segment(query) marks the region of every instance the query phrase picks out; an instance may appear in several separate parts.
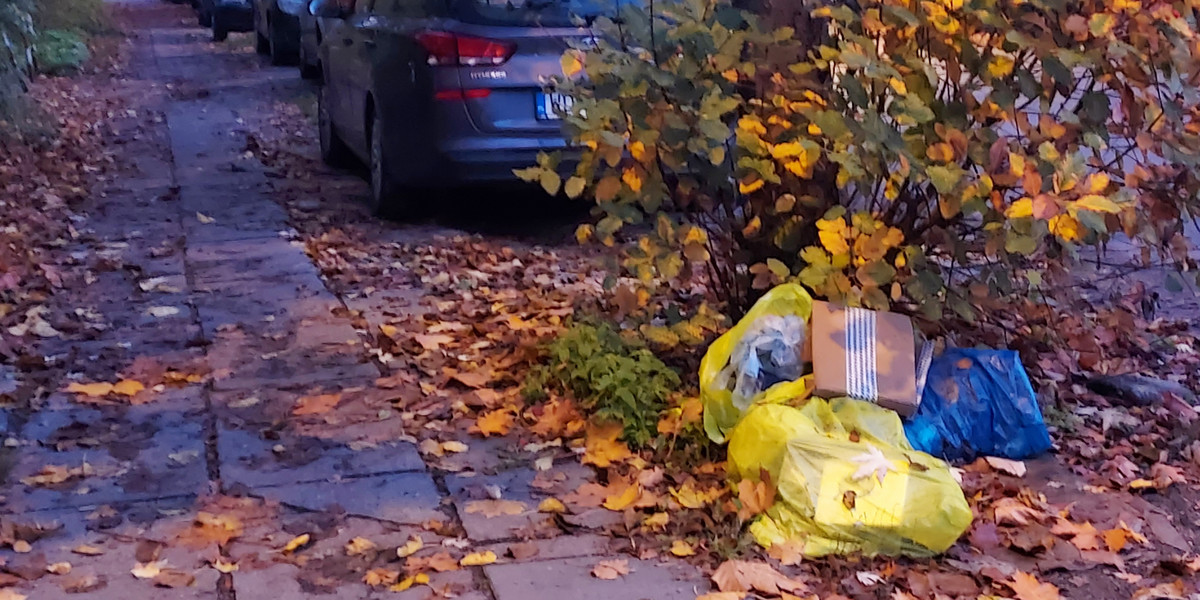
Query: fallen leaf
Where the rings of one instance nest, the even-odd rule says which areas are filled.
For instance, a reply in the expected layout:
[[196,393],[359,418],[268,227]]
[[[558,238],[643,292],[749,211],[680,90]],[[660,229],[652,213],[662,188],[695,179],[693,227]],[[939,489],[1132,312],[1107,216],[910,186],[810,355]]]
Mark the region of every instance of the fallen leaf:
[[177,315],[181,312],[178,307],[170,306],[154,306],[146,309],[146,314],[147,314],[156,318],[164,318]]
[[397,557],[401,558],[405,558],[414,554],[424,547],[423,540],[417,536],[413,536],[403,545],[399,546],[396,550]]
[[595,566],[591,572],[594,577],[604,580],[614,580],[626,575],[630,572],[627,559],[615,559],[611,560],[602,560]]
[[166,560],[156,561],[146,563],[137,563],[130,573],[139,579],[152,579],[158,575],[166,565]]
[[477,433],[487,437],[494,435],[507,435],[514,423],[515,419],[515,414],[511,409],[505,408],[489,412],[479,416],[474,424],[470,429],[470,433]]
[[28,553],[32,551],[32,547],[30,543],[24,540],[17,540],[12,543],[12,548],[14,552],[22,554]]
[[608,467],[615,463],[623,462],[631,458],[632,454],[626,444],[617,440],[623,431],[621,423],[610,423],[600,426],[588,426],[585,442],[585,452],[582,459],[583,464],[591,464],[600,468]]
[[538,510],[539,512],[548,513],[565,513],[566,509],[565,505],[557,499],[552,497],[547,497],[539,503]]
[[469,448],[468,445],[462,442],[453,440],[451,441],[443,442],[441,445],[441,449],[446,452],[459,453],[467,452]]
[[[63,591],[69,594],[84,594],[104,588],[107,584],[106,580],[94,574],[89,573],[87,574],[79,574],[71,576],[65,580],[62,584]],[[11,600],[9,598],[0,593],[0,600]]]
[[741,506],[738,513],[739,519],[746,521],[757,515],[764,513],[773,505],[776,493],[776,488],[770,480],[770,475],[764,469],[760,480],[756,482],[748,478],[740,480],[737,485],[738,495]]
[[765,594],[778,596],[783,592],[794,592],[803,593],[808,587],[804,583],[787,577],[765,563],[739,560],[728,560],[720,565],[712,575],[712,579],[721,592],[744,592],[757,591]]
[[310,534],[306,533],[295,537],[291,540],[282,548],[281,552],[286,555],[294,552],[309,543],[311,539]]
[[422,557],[410,556],[406,562],[406,567],[410,572],[415,571],[423,571],[427,569],[431,569],[438,572],[454,571],[459,569],[459,562],[447,552],[440,552],[428,557]]
[[676,556],[681,557],[694,556],[696,553],[692,545],[683,540],[674,540],[670,549],[670,553]]
[[465,509],[468,514],[482,514],[486,517],[491,518],[503,515],[519,515],[526,511],[526,507],[521,501],[488,499],[469,502]]
[[668,490],[671,495],[678,503],[686,508],[697,509],[706,506],[722,495],[723,491],[717,488],[710,488],[706,490],[697,489],[690,481],[685,483],[677,489],[671,488]]
[[794,566],[800,564],[803,559],[803,544],[792,540],[783,542],[775,543],[770,546],[767,551],[768,556],[777,560],[784,566]]
[[72,566],[69,562],[59,562],[48,565],[45,570],[49,573],[59,575],[64,575],[71,572]]
[[106,396],[113,392],[114,387],[113,384],[106,382],[100,382],[84,384],[73,382],[66,387],[65,391],[73,393],[80,394],[95,398]]
[[305,396],[298,399],[295,407],[292,414],[299,416],[325,413],[337,406],[341,399],[341,394],[335,393],[333,394],[324,394],[312,396]]
[[153,583],[158,587],[171,588],[179,588],[192,586],[195,582],[195,577],[190,573],[176,569],[164,569],[157,574],[153,579]]
[[434,334],[430,335],[424,334],[418,334],[413,337],[426,351],[433,351],[438,349],[443,345],[453,342],[455,338],[451,336],[442,334]]
[[388,589],[393,592],[401,592],[410,588],[414,585],[419,585],[428,584],[430,580],[428,575],[424,573],[419,573],[415,575],[410,576],[391,586]]
[[213,218],[208,216],[200,212],[196,212],[195,215],[198,221],[202,224],[211,224],[217,221]]
[[1162,583],[1149,588],[1138,589],[1132,596],[1132,600],[1182,600],[1186,599],[1184,584],[1182,580],[1177,580],[1172,583]]
[[506,554],[515,560],[523,560],[538,555],[540,550],[536,543],[530,542],[517,543],[509,544],[506,550]]
[[0,600],[26,600],[27,596],[9,588],[0,589]]
[[1024,477],[1027,471],[1027,468],[1024,462],[997,457],[988,456],[984,459],[995,470],[1017,477]]
[[746,593],[742,592],[710,592],[697,597],[696,600],[742,600],[746,597]]
[[213,568],[219,572],[228,574],[238,571],[240,566],[235,562],[226,560],[222,557],[217,557],[212,563]]
[[78,554],[86,556],[98,556],[104,554],[104,550],[88,545],[80,545],[72,549],[72,552]]
[[992,505],[996,523],[1003,525],[1027,525],[1032,522],[1040,522],[1045,516],[1042,512],[1026,505],[1016,498],[1006,497],[998,500]]
[[669,524],[670,520],[669,514],[665,512],[658,512],[645,518],[642,523],[647,529],[656,530],[662,530]]
[[464,567],[481,566],[496,563],[497,557],[493,551],[489,550],[488,551],[472,553],[465,556],[461,559],[459,564]]
[[1013,580],[1007,583],[1016,595],[1017,600],[1061,600],[1059,589],[1053,584],[1040,582],[1033,575],[1019,571],[1013,575]]
[[876,573],[868,571],[858,571],[855,576],[859,583],[865,586],[872,587],[884,582],[884,578]]
[[371,569],[366,572],[363,578],[363,582],[370,586],[388,586],[396,584],[399,579],[400,572],[398,571],[380,567]]
[[851,461],[860,465],[852,476],[853,481],[858,481],[866,478],[875,477],[881,484],[888,471],[895,471],[892,461],[887,458],[878,447],[868,444],[866,452],[850,458]]
[[641,493],[641,487],[635,484],[633,485],[627,485],[619,492],[612,494],[605,499],[603,505],[606,509],[614,511],[621,511],[630,506],[638,499]]
[[472,372],[455,372],[451,377],[452,380],[457,381],[470,388],[481,388],[485,386],[491,381],[492,377],[489,373],[485,373],[480,371]]
[[355,537],[348,542],[345,546],[345,551],[348,556],[356,556],[361,555],[376,549],[376,544],[370,540],[362,537]]

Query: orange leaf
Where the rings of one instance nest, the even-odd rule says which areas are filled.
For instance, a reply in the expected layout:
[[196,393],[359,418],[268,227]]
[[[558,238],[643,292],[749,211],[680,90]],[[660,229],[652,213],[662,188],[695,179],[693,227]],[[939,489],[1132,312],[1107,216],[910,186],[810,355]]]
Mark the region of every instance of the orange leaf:
[[300,398],[297,402],[292,414],[299,416],[305,415],[322,414],[328,412],[338,405],[341,399],[341,393],[325,394],[313,396],[305,396]]
[[477,433],[487,437],[494,435],[507,435],[514,423],[515,416],[511,409],[505,408],[486,413],[477,418],[475,423],[470,430],[473,433]]
[[102,397],[112,393],[114,388],[113,384],[107,382],[103,382],[84,384],[73,382],[66,389],[67,392],[82,394],[91,397]]
[[1013,575],[1013,581],[1008,583],[1016,595],[1017,600],[1061,600],[1059,589],[1053,584],[1040,582],[1033,575],[1018,571]]
[[140,382],[133,380],[121,380],[112,387],[112,392],[118,394],[130,397],[134,396],[145,389],[145,386]]
[[605,499],[603,506],[608,509],[614,511],[621,511],[633,504],[639,497],[641,493],[641,487],[635,484],[633,485],[627,485],[621,492],[612,494]]
[[591,425],[587,427],[585,450],[582,462],[604,468],[628,459],[633,456],[625,443],[616,440],[622,432],[622,426],[618,423],[607,423],[599,426]]
[[743,592],[756,591],[773,596],[778,596],[785,592],[794,592],[801,593],[807,589],[807,585],[802,582],[789,578],[765,563],[739,560],[729,560],[719,566],[711,577],[721,592]]
[[526,511],[526,507],[522,502],[511,500],[498,500],[490,499],[488,500],[479,500],[468,503],[465,508],[466,512],[471,514],[478,513],[490,518],[505,515],[518,515]]

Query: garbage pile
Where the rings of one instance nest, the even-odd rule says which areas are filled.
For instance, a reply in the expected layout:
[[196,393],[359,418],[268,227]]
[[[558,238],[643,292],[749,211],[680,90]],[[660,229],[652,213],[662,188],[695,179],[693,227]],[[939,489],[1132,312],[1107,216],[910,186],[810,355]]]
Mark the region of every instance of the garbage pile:
[[854,553],[927,557],[946,551],[969,526],[973,515],[947,461],[968,461],[982,455],[1024,460],[1046,451],[1051,444],[1032,386],[1014,351],[949,348],[934,358],[931,343],[918,341],[910,320],[903,315],[816,302],[799,284],[783,284],[766,293],[736,326],[712,343],[701,362],[700,379],[706,433],[717,443],[727,443],[730,476],[755,481],[768,477],[778,490],[774,504],[749,527],[759,544],[796,543],[808,557]]

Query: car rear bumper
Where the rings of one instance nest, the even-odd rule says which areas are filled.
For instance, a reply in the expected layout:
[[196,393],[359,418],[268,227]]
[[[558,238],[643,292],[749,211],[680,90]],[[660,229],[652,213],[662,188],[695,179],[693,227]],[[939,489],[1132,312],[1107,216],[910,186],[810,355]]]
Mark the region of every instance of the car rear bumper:
[[572,173],[580,157],[580,150],[568,147],[562,138],[522,138],[486,136],[469,140],[455,140],[441,148],[442,160],[451,179],[464,183],[494,183],[519,181],[512,171],[537,165],[538,154],[560,152],[562,158],[558,170],[563,176]]

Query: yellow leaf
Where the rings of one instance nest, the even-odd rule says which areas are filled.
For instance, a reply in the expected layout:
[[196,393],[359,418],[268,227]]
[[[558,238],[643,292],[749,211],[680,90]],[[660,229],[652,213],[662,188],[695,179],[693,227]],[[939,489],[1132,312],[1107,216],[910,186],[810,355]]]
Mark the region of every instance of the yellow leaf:
[[586,186],[586,181],[583,177],[573,176],[568,179],[564,186],[564,191],[569,199],[575,199],[581,196]]
[[1083,209],[1095,212],[1114,214],[1120,212],[1121,207],[1111,200],[1103,196],[1094,194],[1090,194],[1081,198],[1074,203],[1075,208]]
[[641,493],[641,487],[635,484],[628,486],[618,494],[612,494],[605,499],[603,506],[608,509],[614,511],[621,511],[636,502]]
[[306,533],[294,538],[287,543],[282,550],[282,554],[290,554],[309,543],[311,538],[310,534]]
[[594,237],[594,227],[590,224],[583,224],[578,227],[575,236],[578,244],[582,244],[586,243]]
[[681,557],[694,556],[696,553],[693,547],[683,540],[674,540],[670,549],[670,553],[676,556]]
[[759,135],[765,135],[766,131],[765,127],[761,122],[758,117],[751,115],[740,118],[738,122],[738,129]]
[[897,78],[893,77],[889,79],[889,86],[898,94],[904,95],[907,94],[907,88],[905,82]]
[[1006,77],[1012,73],[1016,64],[1011,58],[1000,55],[995,55],[987,66],[988,73],[994,78],[1002,78]]
[[1024,218],[1033,216],[1033,202],[1031,198],[1025,197],[1013,202],[1008,208],[1005,213],[1008,218]]
[[670,523],[670,515],[665,512],[659,512],[645,518],[643,521],[643,526],[652,530],[662,530]]
[[199,212],[196,212],[196,217],[199,222],[203,224],[211,224],[216,222],[215,218],[210,217]]
[[770,152],[772,156],[777,159],[783,159],[798,156],[805,153],[804,147],[798,142],[789,142],[787,143],[779,144],[771,147]]
[[626,168],[622,175],[622,180],[634,193],[638,193],[641,191],[643,184],[643,180],[637,170],[633,168]]
[[396,554],[398,558],[405,558],[414,554],[424,547],[423,540],[417,536],[412,536],[407,542],[396,549]]
[[807,127],[807,132],[811,135],[817,136],[822,135],[823,131],[819,126],[814,123],[809,123]]
[[1060,214],[1051,218],[1048,222],[1050,232],[1065,241],[1076,241],[1081,239],[1081,225],[1076,218],[1067,214]]
[[840,232],[828,231],[820,231],[818,234],[823,247],[833,255],[839,255],[848,254],[850,249],[847,242]]
[[1060,600],[1061,596],[1058,588],[1052,584],[1040,582],[1033,575],[1019,571],[1013,574],[1013,580],[1007,584],[1014,592],[1018,600]]
[[637,162],[643,162],[646,157],[646,149],[645,145],[642,141],[638,140],[631,143],[629,147],[631,155]]
[[166,564],[166,560],[154,561],[146,563],[137,563],[130,573],[139,579],[152,579],[158,575]]
[[476,566],[481,566],[496,563],[497,557],[493,551],[489,550],[488,551],[472,553],[465,556],[461,559],[460,564],[465,567]]
[[583,69],[582,54],[580,51],[572,49],[565,52],[561,58],[561,64],[563,73],[568,77],[573,77],[580,73]]
[[511,409],[503,408],[480,415],[470,430],[473,433],[479,433],[485,437],[489,437],[493,435],[507,435],[514,423],[515,416]]
[[605,469],[615,463],[619,463],[629,459],[633,456],[625,443],[617,440],[623,429],[621,423],[607,423],[603,425],[588,425],[585,440],[585,452],[582,459],[583,464],[590,464]]
[[706,492],[695,488],[691,482],[687,482],[677,489],[669,487],[669,491],[678,503],[686,508],[696,509],[701,508],[711,503],[720,494],[719,490],[715,492],[711,490]]
[[15,540],[12,544],[13,551],[19,554],[27,554],[32,552],[32,547],[30,543],[25,540]]
[[954,152],[953,147],[949,144],[944,142],[940,142],[932,145],[927,148],[926,153],[929,159],[938,162],[949,162],[954,159]]
[[765,186],[765,181],[760,178],[755,177],[752,181],[739,181],[739,192],[743,194],[748,194],[760,189]]
[[145,389],[145,386],[140,382],[133,380],[122,380],[115,384],[112,388],[113,393],[131,397],[134,396]]
[[99,382],[89,384],[71,383],[66,389],[67,392],[82,394],[91,397],[102,397],[112,393],[114,388],[113,384],[105,382]]
[[345,546],[345,551],[348,556],[355,556],[364,554],[376,548],[376,544],[370,540],[362,537],[355,537],[348,542]]
[[362,581],[369,586],[376,586],[391,585],[396,583],[400,572],[384,568],[375,568],[367,571]]
[[1097,194],[1105,190],[1110,185],[1111,179],[1106,173],[1094,173],[1088,177],[1085,187],[1086,192],[1090,194]]
[[549,497],[541,501],[538,507],[538,512],[549,513],[562,513],[566,512],[566,507],[561,501],[553,497]]
[[721,73],[722,77],[726,79],[727,81],[736,83],[739,79],[738,72],[733,69],[728,69]]
[[72,552],[78,554],[86,556],[96,556],[104,554],[104,550],[90,545],[80,545],[72,549]]

